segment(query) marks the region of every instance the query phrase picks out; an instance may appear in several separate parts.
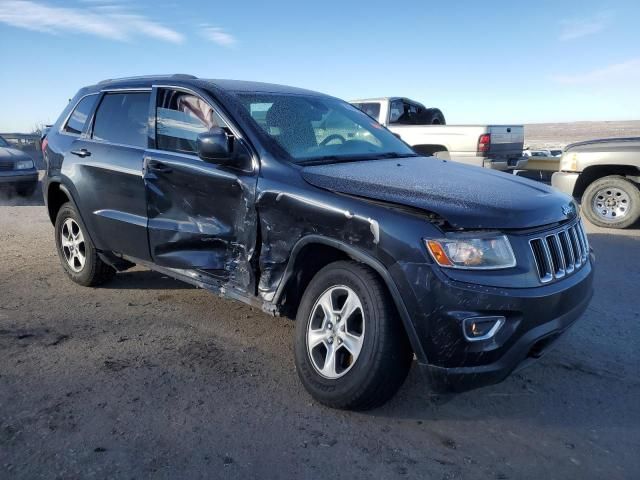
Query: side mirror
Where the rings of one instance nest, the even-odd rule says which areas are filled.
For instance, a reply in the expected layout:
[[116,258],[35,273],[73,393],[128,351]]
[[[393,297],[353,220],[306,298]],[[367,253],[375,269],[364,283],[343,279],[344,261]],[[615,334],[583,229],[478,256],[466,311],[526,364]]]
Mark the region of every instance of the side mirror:
[[204,161],[218,163],[227,163],[235,158],[233,151],[233,140],[221,127],[215,127],[206,132],[199,134],[197,138],[197,151],[200,158]]

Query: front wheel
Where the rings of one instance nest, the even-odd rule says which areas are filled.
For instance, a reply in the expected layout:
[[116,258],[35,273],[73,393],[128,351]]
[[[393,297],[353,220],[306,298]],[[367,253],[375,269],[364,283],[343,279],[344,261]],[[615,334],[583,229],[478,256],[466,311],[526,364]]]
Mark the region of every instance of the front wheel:
[[350,261],[340,261],[329,265],[316,274],[305,291],[299,307],[296,322],[295,360],[298,373],[303,385],[314,398],[325,405],[336,408],[363,410],[379,406],[392,397],[404,382],[411,366],[413,355],[401,322],[386,288],[374,271],[358,263]]
[[74,282],[84,286],[97,286],[111,279],[116,273],[114,269],[101,260],[89,237],[83,229],[78,213],[71,203],[64,203],[57,214],[55,225],[55,237],[58,254],[63,267],[66,273]]
[[582,210],[586,218],[592,223],[600,227],[617,228],[626,228],[635,223],[640,217],[640,191],[636,185],[622,176],[613,175],[598,179],[589,185],[582,196]]

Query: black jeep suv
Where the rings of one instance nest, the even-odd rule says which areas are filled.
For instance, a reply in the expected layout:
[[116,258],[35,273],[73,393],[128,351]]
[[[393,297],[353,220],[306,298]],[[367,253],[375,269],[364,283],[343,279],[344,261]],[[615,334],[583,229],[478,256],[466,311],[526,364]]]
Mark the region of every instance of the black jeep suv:
[[109,80],[79,90],[48,135],[44,192],[60,258],[66,274],[80,285],[95,286],[110,279],[117,272],[138,264],[273,313],[296,318],[295,359],[300,379],[309,392],[322,403],[339,408],[365,409],[384,403],[402,385],[414,356],[437,387],[460,390],[502,381],[511,371],[537,356],[584,311],[592,295],[593,257],[573,200],[547,186],[502,173],[421,156],[370,117],[340,99],[301,89],[243,81],[203,80],[186,74]]

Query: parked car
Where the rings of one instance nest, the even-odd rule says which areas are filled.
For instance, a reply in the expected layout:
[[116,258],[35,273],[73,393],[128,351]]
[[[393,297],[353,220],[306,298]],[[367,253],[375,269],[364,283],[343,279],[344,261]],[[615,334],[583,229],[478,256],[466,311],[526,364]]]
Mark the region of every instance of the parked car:
[[552,176],[552,185],[558,189],[581,200],[583,214],[594,224],[602,227],[625,228],[634,224],[640,217],[640,137],[634,138],[623,138],[601,139],[575,143],[566,147],[560,162],[559,171]]
[[549,150],[525,150],[522,154],[528,158],[528,161],[525,170],[537,172],[557,172],[559,168],[559,162],[560,158],[556,156]]
[[351,103],[385,126],[407,143],[418,153],[424,155],[431,155],[467,164],[501,170],[526,169],[527,159],[522,155],[524,139],[524,127],[520,125],[445,125],[444,115],[437,109],[428,109],[418,102],[405,98],[395,97],[352,100]]
[[[48,212],[55,229],[57,251],[66,274],[79,285],[97,286],[135,263],[274,314],[296,318],[294,357],[300,380],[315,399],[332,407],[362,409],[382,404],[394,394],[407,376],[414,355],[438,388],[464,389],[497,382],[542,352],[583,313],[592,294],[593,256],[572,199],[549,187],[498,172],[420,156],[373,119],[339,99],[306,90],[276,85],[175,75],[111,80],[79,90],[47,136],[48,167],[44,189]],[[336,126],[332,133],[320,133],[327,118]]]
[[8,187],[15,190],[21,196],[31,196],[35,192],[38,182],[38,173],[30,156],[18,149],[11,146],[4,138],[0,136],[0,187]]

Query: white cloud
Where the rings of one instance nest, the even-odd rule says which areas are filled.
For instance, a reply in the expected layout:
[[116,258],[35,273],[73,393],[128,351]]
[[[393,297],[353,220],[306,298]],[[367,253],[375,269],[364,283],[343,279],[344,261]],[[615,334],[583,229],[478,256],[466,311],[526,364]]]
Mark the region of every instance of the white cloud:
[[236,42],[236,38],[232,35],[226,32],[221,28],[204,24],[200,26],[200,32],[203,37],[217,44],[222,46],[229,47],[233,46]]
[[608,86],[612,86],[622,81],[626,83],[633,82],[640,82],[640,58],[635,58],[624,62],[613,64],[586,72],[577,74],[555,75],[551,78],[559,83],[572,85],[585,84],[604,84]]
[[613,14],[610,12],[602,12],[591,17],[569,19],[561,21],[562,29],[560,33],[559,39],[563,41],[575,40],[576,39],[601,32],[609,26],[613,19]]
[[0,0],[0,22],[20,28],[54,34],[81,33],[93,35],[113,40],[125,41],[137,36],[143,36],[174,43],[180,43],[184,42],[184,36],[178,32],[153,21],[144,16],[132,13],[119,6],[105,6],[81,8],[70,8],[51,6],[42,3],[25,0]]

